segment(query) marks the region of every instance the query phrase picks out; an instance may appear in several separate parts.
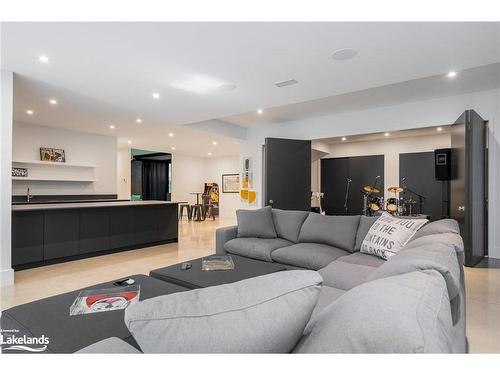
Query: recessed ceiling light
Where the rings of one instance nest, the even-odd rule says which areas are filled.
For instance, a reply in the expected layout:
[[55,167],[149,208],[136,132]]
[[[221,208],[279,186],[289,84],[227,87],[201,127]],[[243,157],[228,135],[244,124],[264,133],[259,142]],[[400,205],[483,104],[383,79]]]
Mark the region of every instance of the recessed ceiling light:
[[49,100],[50,104],[55,105],[57,104],[57,100],[53,99],[51,99]]
[[455,71],[450,71],[447,75],[448,78],[453,78],[457,76],[457,72]]
[[115,125],[110,125],[109,128],[111,129],[115,129]]
[[212,142],[213,145],[217,145],[217,142],[215,141]]
[[160,94],[157,92],[156,92],[152,93],[153,100],[154,99],[158,99],[160,98]]
[[260,107],[257,111],[257,113],[260,114],[258,115],[263,114],[263,109],[260,109]]
[[337,60],[346,60],[354,58],[357,54],[357,51],[351,48],[345,48],[337,50],[332,54],[332,59]]
[[385,133],[384,134],[385,137],[389,137],[390,135],[391,134],[387,132]]
[[346,137],[342,137],[341,139],[342,141],[346,141],[348,139]]
[[235,90],[237,86],[233,84],[223,84],[219,86],[219,89],[225,91],[231,91]]
[[173,137],[174,135],[175,134],[170,132],[168,135],[169,137]]
[[296,84],[298,83],[298,81],[294,79],[290,79],[290,80],[283,81],[275,83],[275,86],[280,87],[284,87]]
[[127,143],[130,144],[133,142],[130,140],[128,140]]
[[176,150],[176,147],[174,146],[173,145],[172,150]]
[[35,113],[31,110],[29,109],[25,112],[29,115],[33,115]]
[[442,127],[439,127],[435,130],[440,131],[444,130],[443,129]]
[[43,63],[47,63],[49,62],[49,58],[45,55],[40,55],[38,59],[39,61],[39,62]]
[[211,156],[213,154],[210,152],[208,152],[208,156]]
[[221,86],[226,85],[227,83],[217,78],[205,75],[193,75],[183,81],[179,81],[171,83],[170,86],[179,89],[193,93],[198,94],[204,94],[215,91],[221,88]]
[[141,118],[137,118],[136,121],[138,123],[142,123],[142,119]]

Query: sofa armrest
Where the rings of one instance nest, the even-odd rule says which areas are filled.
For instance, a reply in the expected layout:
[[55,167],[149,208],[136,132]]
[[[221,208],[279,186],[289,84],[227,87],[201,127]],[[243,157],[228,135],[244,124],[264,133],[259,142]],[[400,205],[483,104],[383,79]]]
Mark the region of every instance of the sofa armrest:
[[120,339],[116,337],[111,337],[97,342],[77,351],[76,354],[137,354],[141,353],[139,350]]
[[222,255],[226,254],[226,252],[224,248],[224,244],[230,240],[236,238],[237,236],[237,227],[236,225],[234,226],[224,227],[216,229],[216,254],[218,255]]

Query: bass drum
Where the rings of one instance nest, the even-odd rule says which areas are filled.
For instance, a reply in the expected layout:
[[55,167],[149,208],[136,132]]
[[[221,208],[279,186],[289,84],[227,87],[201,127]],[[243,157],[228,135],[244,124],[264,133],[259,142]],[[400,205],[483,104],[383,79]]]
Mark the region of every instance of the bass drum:
[[399,202],[397,198],[389,198],[387,201],[386,210],[391,213],[397,213],[398,211],[399,206]]

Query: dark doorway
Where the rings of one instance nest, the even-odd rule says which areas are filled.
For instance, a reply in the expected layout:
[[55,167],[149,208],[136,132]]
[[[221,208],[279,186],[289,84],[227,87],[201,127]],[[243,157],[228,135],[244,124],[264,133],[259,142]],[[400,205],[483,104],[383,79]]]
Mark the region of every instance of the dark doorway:
[[171,154],[163,153],[152,153],[141,153],[133,156],[132,165],[131,186],[133,195],[141,196],[141,200],[170,200],[170,187]]
[[486,137],[487,123],[474,110],[466,110],[457,120],[452,127],[452,149],[451,153],[452,165],[452,175],[450,199],[450,216],[458,221],[465,246],[465,266],[473,266],[480,262],[487,254],[487,202],[486,197],[487,175],[486,162],[487,158]]
[[310,211],[311,207],[311,141],[273,138],[266,138],[265,142],[264,159],[265,172],[264,175],[264,205],[270,205],[275,208],[294,210],[299,210]]
[[[420,213],[428,215],[434,220],[449,217],[449,181],[440,181],[435,179],[435,156],[434,152],[420,152],[416,153],[405,153],[399,155],[399,186],[411,190],[399,194],[400,198],[411,199],[416,202],[412,207],[412,213]],[[422,202],[423,206],[423,212],[420,212],[419,205],[419,198],[418,194],[424,197]]]
[[321,190],[324,194],[323,203],[323,207],[327,215],[358,215],[362,214],[363,208],[363,195],[361,191],[365,185],[376,185],[380,190],[379,196],[383,196],[384,186],[384,155],[374,155],[372,156],[363,156],[321,159]]

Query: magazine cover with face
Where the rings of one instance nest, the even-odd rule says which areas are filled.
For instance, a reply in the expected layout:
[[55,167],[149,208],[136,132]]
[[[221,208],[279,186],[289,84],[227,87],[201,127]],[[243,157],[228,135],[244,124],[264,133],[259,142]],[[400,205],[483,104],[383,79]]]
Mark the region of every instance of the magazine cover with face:
[[139,301],[140,291],[140,285],[130,285],[132,286],[117,287],[94,290],[85,290],[81,292],[70,307],[70,316],[117,310],[124,309],[132,303]]

